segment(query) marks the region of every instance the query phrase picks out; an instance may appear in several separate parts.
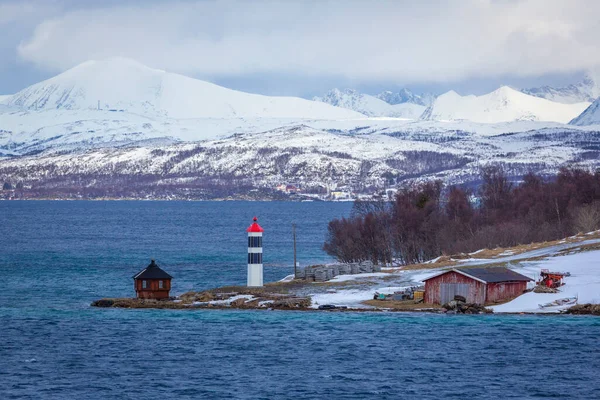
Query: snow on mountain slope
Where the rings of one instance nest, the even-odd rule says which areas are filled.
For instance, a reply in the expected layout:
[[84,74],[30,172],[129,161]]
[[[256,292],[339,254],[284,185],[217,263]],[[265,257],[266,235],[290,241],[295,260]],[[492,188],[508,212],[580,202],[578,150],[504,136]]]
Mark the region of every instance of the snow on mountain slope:
[[[543,174],[555,173],[560,166],[568,165],[594,169],[598,166],[596,152],[588,150],[600,144],[600,132],[585,130],[579,127],[542,129],[538,131],[487,137],[457,132],[421,133],[395,135],[378,132],[356,134],[354,130],[318,129],[303,124],[261,132],[239,133],[223,139],[183,143],[157,139],[107,146],[94,142],[88,147],[64,147],[37,152],[33,147],[28,156],[0,158],[0,182],[23,182],[26,187],[35,187],[41,195],[53,192],[55,187],[73,188],[73,193],[79,193],[79,187],[93,187],[97,193],[110,193],[116,187],[123,189],[122,195],[145,198],[151,193],[178,193],[186,198],[212,198],[231,195],[229,189],[241,187],[273,188],[282,183],[292,182],[310,193],[320,192],[334,184],[358,192],[393,186],[403,181],[441,179],[453,185],[477,181],[483,165],[502,165],[510,176],[520,176],[531,171]],[[191,195],[187,188],[206,188],[211,181],[225,192]]]
[[580,126],[600,124],[600,97],[594,101],[582,114],[575,118],[569,123],[572,125],[576,125]]
[[480,96],[461,96],[452,90],[440,96],[434,101],[433,105],[426,110],[421,118],[431,120],[466,120],[484,123],[495,123],[513,121],[550,121],[566,123],[578,115],[589,106],[589,103],[582,103],[568,104],[558,103],[525,94],[511,88],[504,86],[488,94]]
[[124,112],[113,112],[106,110],[41,110],[27,111],[16,109],[3,110],[0,105],[0,151],[11,151],[18,155],[51,148],[76,147],[83,149],[97,146],[102,143],[106,146],[121,145],[125,142],[163,138],[179,141],[191,141],[224,139],[232,135],[260,133],[280,128],[284,129],[302,124],[325,131],[336,132],[345,132],[350,135],[368,135],[379,133],[395,137],[405,137],[409,136],[430,137],[441,134],[448,137],[476,135],[483,137],[507,133],[534,132],[547,128],[562,131],[569,130],[574,131],[585,130],[585,127],[569,126],[554,122],[528,121],[515,121],[492,124],[477,123],[463,120],[451,121],[412,120],[393,118],[368,118],[341,120],[265,118],[214,118],[176,119]]
[[375,96],[377,98],[384,101],[389,104],[393,105],[405,103],[411,103],[420,105],[428,107],[434,102],[435,96],[429,93],[418,95],[405,88],[404,88],[397,92],[387,91],[382,92]]
[[425,109],[424,105],[409,103],[393,104],[389,104],[385,101],[371,95],[363,94],[351,89],[340,90],[338,89],[333,89],[322,97],[316,97],[312,100],[323,102],[338,107],[349,109],[371,117],[389,117],[413,119],[418,119]]
[[229,89],[207,82],[147,67],[132,60],[121,58],[113,58],[100,61],[88,61],[45,81],[31,86],[10,97],[5,104],[29,110],[67,109],[72,110],[90,109],[119,110],[136,113],[167,116],[171,118],[237,118],[244,117],[342,119],[363,117],[363,115],[348,110],[294,97],[274,97],[245,93]]
[[9,99],[12,95],[0,95],[0,104],[2,104],[8,101]]
[[521,92],[534,96],[557,102],[569,104],[584,102],[593,102],[596,98],[600,97],[600,86],[597,82],[592,73],[588,73],[581,82],[560,88],[554,88],[549,86],[545,86],[537,88],[523,89]]

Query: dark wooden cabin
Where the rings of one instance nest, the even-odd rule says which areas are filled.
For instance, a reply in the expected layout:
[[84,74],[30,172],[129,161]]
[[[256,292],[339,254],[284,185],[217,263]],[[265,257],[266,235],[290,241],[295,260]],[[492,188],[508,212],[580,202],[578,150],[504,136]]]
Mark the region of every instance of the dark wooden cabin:
[[151,262],[148,266],[133,277],[137,298],[146,299],[161,299],[168,298],[171,287],[171,282],[172,276],[160,268],[155,262],[155,260],[151,260]]
[[492,267],[490,268],[471,268],[453,269],[436,274],[424,280],[425,284],[424,302],[431,304],[444,304],[454,299],[455,294],[465,297],[468,303],[482,304],[494,303],[509,300],[518,296],[526,290],[528,282],[533,279],[503,267]]

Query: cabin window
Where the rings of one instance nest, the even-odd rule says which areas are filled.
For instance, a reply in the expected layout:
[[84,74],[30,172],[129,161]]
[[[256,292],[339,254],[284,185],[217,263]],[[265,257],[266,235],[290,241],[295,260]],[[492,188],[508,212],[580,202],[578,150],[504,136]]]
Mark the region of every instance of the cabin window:
[[147,288],[147,282],[148,281],[144,280],[142,282],[142,288],[145,289]]
[[161,280],[159,280],[159,289],[163,289],[164,288],[163,283],[163,281]]

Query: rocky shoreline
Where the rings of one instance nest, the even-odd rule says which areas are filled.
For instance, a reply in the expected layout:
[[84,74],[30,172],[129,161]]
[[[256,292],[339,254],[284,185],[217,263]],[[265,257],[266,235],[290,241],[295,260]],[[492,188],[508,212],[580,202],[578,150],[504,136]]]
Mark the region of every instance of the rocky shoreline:
[[578,304],[573,306],[567,310],[566,314],[581,315],[589,315],[600,316],[600,304],[591,304]]

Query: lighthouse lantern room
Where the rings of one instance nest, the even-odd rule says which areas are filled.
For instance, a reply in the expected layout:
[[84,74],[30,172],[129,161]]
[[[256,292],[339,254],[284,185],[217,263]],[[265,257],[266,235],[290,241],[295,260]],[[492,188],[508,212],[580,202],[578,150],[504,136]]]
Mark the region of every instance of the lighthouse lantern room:
[[262,238],[264,230],[258,223],[256,217],[254,217],[253,222],[247,230],[248,236],[248,260],[247,283],[247,287],[262,287],[263,283]]

